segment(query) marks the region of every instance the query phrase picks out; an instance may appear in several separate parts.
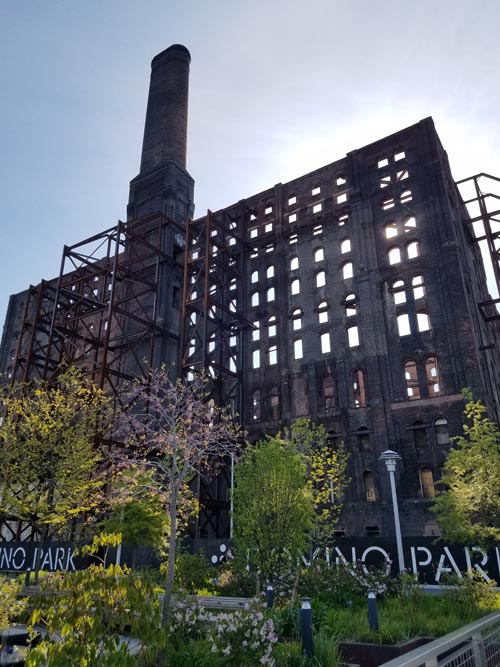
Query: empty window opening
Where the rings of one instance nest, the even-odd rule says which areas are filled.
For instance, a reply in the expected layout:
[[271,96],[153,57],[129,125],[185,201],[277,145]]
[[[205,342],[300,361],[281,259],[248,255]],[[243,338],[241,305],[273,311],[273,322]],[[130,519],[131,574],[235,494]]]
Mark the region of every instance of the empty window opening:
[[316,275],[315,282],[316,280],[316,286],[317,288],[324,287],[326,284],[326,275],[325,271],[319,271]]
[[303,356],[302,341],[301,339],[296,339],[293,344],[294,352],[294,359],[297,360],[302,359]]
[[237,336],[233,334],[233,335],[230,336],[229,343],[230,347],[236,347],[237,345]]
[[321,190],[321,188],[319,185],[312,187],[311,194],[312,196],[316,196],[320,194]]
[[422,274],[417,276],[413,277],[412,281],[413,293],[414,299],[417,300],[425,296],[425,288]]
[[353,264],[352,262],[348,262],[343,265],[342,270],[342,275],[344,280],[352,278],[354,274]]
[[420,448],[426,448],[428,445],[427,432],[423,422],[417,420],[412,424],[413,435],[415,447]]
[[412,334],[411,333],[409,318],[408,314],[404,313],[397,316],[397,320],[398,332],[400,337]]
[[255,283],[258,282],[259,278],[259,272],[257,271],[253,271],[251,275],[251,283]]
[[[377,499],[376,491],[374,474],[370,471],[365,471],[363,474],[363,481],[366,501],[371,502],[375,502]],[[368,529],[373,530],[373,527],[367,527],[367,532]],[[373,536],[373,532],[369,533]]]
[[264,228],[265,233],[270,233],[273,229],[273,224],[274,223],[270,222],[266,224]]
[[356,326],[352,326],[347,329],[348,337],[348,343],[350,348],[357,347],[359,346],[359,336],[358,327]]
[[292,245],[297,243],[297,234],[294,234],[289,237],[289,244]]
[[298,279],[294,279],[291,283],[291,295],[296,295],[300,294],[300,280]]
[[268,204],[265,208],[264,212],[266,216],[272,214],[273,210],[273,208],[271,204]]
[[343,194],[339,194],[336,198],[336,203],[339,205],[344,203],[347,202],[348,197],[347,193],[341,193]]
[[394,207],[395,205],[394,198],[389,198],[387,199],[386,199],[381,202],[381,206],[383,210],[388,210]]
[[406,190],[401,193],[400,198],[400,202],[401,204],[405,204],[411,201],[412,201],[412,194],[411,190]]
[[253,228],[249,230],[250,239],[251,238],[256,238],[258,235],[258,228]]
[[330,339],[330,335],[328,332],[324,332],[326,333],[321,334],[320,339],[321,349],[321,353],[324,354],[330,353],[331,349]]
[[[251,211],[250,214],[250,220],[253,221],[257,219],[257,217],[255,211]],[[217,233],[216,231],[215,229],[215,233]]]
[[340,249],[342,255],[351,251],[351,240],[349,239],[344,239],[340,245]]
[[437,418],[434,423],[434,429],[436,444],[441,445],[450,445],[450,438],[448,424],[447,420],[443,418]]
[[324,250],[323,248],[319,248],[315,250],[314,255],[314,260],[315,262],[319,262],[324,260]]
[[349,218],[348,214],[344,214],[340,216],[339,216],[337,220],[339,226],[343,226],[348,223],[349,219]]
[[260,323],[259,321],[255,321],[253,322],[252,339],[254,341],[258,341],[260,338]]
[[407,256],[409,260],[416,258],[420,255],[419,243],[417,241],[413,241],[407,245]]
[[251,306],[254,307],[258,306],[259,304],[259,294],[258,292],[254,292],[251,296]]
[[345,296],[344,303],[345,307],[346,317],[351,317],[357,314],[356,300],[356,296],[354,293],[350,293]]
[[416,364],[414,360],[408,360],[404,365],[404,372],[406,387],[406,395],[409,400],[415,400],[420,398],[420,391],[418,381],[417,372],[417,368]]
[[425,365],[428,388],[428,392],[430,397],[437,396],[441,394],[441,390],[439,374],[438,369],[437,359],[434,355],[426,359]]
[[380,158],[377,163],[377,166],[379,169],[388,166],[389,162],[387,157],[382,157],[384,158]]
[[387,224],[386,224],[384,228],[385,238],[388,239],[392,238],[398,235],[398,231],[396,222],[391,222]]
[[297,270],[299,267],[299,261],[297,257],[293,257],[290,261],[290,270]]
[[336,183],[337,187],[340,187],[346,184],[346,177],[343,175],[338,175],[336,179]]
[[252,421],[257,422],[261,421],[261,395],[260,390],[256,390],[252,396]]
[[367,452],[371,451],[371,447],[370,442],[368,430],[365,426],[358,429],[357,433],[359,452]]
[[274,244],[270,244],[265,247],[265,252],[268,253],[273,252],[274,250]]
[[404,170],[399,170],[396,175],[397,181],[402,181],[408,178],[409,177],[409,173],[407,169],[402,169]]
[[297,214],[295,213],[291,214],[290,214],[288,219],[290,224],[296,222],[297,218]]
[[270,417],[272,421],[278,421],[280,418],[280,393],[278,387],[274,386],[271,390],[270,395]]
[[431,328],[429,315],[425,312],[417,312],[417,327],[419,332],[425,332],[430,330]]
[[401,252],[399,247],[393,247],[388,250],[388,254],[389,264],[393,265],[397,264],[401,262]]
[[404,220],[404,229],[405,233],[407,233],[412,231],[417,228],[416,227],[416,219],[414,216],[410,216]]
[[405,158],[405,151],[402,150],[397,152],[394,155],[394,161],[396,162],[401,160]]
[[433,477],[433,473],[430,467],[425,466],[420,469],[421,498],[435,498],[435,490]]
[[275,299],[275,289],[274,287],[270,287],[267,291],[267,302],[273,302]]
[[270,347],[268,351],[269,365],[276,365],[278,360],[278,356],[277,347],[278,346],[274,345]]
[[385,175],[381,177],[379,182],[380,188],[384,188],[389,186],[391,182],[391,176],[389,175]]
[[332,376],[326,376],[323,381],[323,393],[325,409],[326,412],[332,412],[335,408],[335,401],[334,382]]
[[288,198],[288,206],[291,206],[297,203],[297,197],[294,195],[293,195]]
[[319,323],[321,324],[328,323],[328,305],[326,301],[322,301],[319,305],[317,311],[318,309],[318,315]]
[[275,273],[274,269],[274,265],[271,265],[267,267],[266,272],[266,276],[269,280],[269,278],[273,278]]
[[322,225],[315,225],[317,226],[313,227],[313,235],[316,236],[321,235],[323,231]]
[[276,321],[276,317],[275,316],[271,316],[268,321],[268,335],[271,339],[271,337],[275,337],[277,333]]
[[361,369],[358,369],[353,372],[352,377],[352,381],[353,403],[355,408],[365,407],[366,403],[365,392],[364,378],[363,373]]
[[257,258],[259,254],[258,249],[259,248],[253,248],[251,255],[250,253],[250,258],[253,259],[253,258]]
[[403,280],[399,280],[394,282],[391,288],[393,295],[395,305],[398,305],[406,303],[406,299],[405,284]]
[[231,299],[229,304],[229,308],[230,312],[236,312],[237,308],[237,300],[235,299]]
[[315,214],[320,213],[322,210],[322,203],[318,203],[314,205],[312,209],[314,215]]
[[260,350],[254,350],[252,353],[252,368],[256,369],[260,367]]
[[300,330],[302,327],[302,313],[301,309],[294,309],[291,316],[292,322],[292,327],[294,331]]

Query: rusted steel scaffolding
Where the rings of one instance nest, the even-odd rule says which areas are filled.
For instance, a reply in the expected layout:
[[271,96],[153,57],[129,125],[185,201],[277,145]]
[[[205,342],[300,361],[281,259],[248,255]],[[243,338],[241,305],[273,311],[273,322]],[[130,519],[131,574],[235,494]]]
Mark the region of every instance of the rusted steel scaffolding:
[[117,225],[74,245],[64,247],[59,277],[51,282],[42,281],[38,286],[29,288],[12,377],[13,382],[36,378],[52,380],[63,364],[75,364],[100,387],[117,395],[119,386],[123,381],[147,376],[148,368],[154,361],[155,344],[166,332],[158,316],[158,303],[163,264],[172,261],[163,250],[166,228],[174,223],[158,214],[126,222],[119,221]]
[[[183,375],[188,378],[201,371],[205,372],[211,381],[209,385],[210,394],[216,404],[230,407],[234,415],[241,420],[241,412],[245,404],[243,374],[245,354],[243,331],[252,325],[245,317],[246,309],[246,292],[244,288],[245,264],[249,249],[245,244],[246,223],[250,213],[242,202],[237,210],[215,214],[210,211],[202,218],[187,223],[182,320],[184,324],[181,341],[181,367]],[[229,535],[229,511],[230,462],[216,479],[209,481],[198,478],[198,495],[202,509],[195,530],[195,538],[211,535],[221,537]]]

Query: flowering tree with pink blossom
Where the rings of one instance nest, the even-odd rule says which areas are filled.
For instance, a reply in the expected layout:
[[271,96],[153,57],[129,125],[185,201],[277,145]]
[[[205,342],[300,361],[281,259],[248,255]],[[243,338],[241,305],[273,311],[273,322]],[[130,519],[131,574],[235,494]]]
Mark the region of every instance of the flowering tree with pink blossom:
[[174,567],[183,508],[188,500],[195,500],[189,488],[190,482],[198,475],[208,478],[216,474],[231,455],[235,456],[239,453],[244,433],[226,408],[214,406],[208,395],[208,379],[202,375],[196,376],[193,381],[171,380],[167,370],[163,367],[151,370],[147,383],[138,381],[127,388],[123,397],[126,408],[124,412],[124,423],[128,446],[126,463],[153,470],[159,493],[163,494],[169,517],[168,562],[166,588],[163,611],[163,624],[168,627],[174,579]]

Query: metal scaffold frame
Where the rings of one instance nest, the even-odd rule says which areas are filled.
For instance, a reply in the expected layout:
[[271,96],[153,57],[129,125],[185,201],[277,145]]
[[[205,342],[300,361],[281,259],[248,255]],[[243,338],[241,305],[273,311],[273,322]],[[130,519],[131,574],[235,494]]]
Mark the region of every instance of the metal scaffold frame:
[[127,222],[118,221],[117,225],[71,246],[64,246],[59,277],[51,282],[43,281],[28,292],[12,376],[12,382],[25,381],[35,378],[52,380],[66,363],[76,365],[101,388],[118,396],[118,388],[123,381],[147,377],[149,367],[153,362],[156,342],[167,333],[158,318],[158,305],[162,264],[173,261],[164,251],[166,228],[174,223],[159,213]]
[[[249,212],[243,201],[236,210],[215,214],[209,211],[205,217],[187,222],[182,320],[184,324],[181,339],[181,369],[184,377],[188,379],[197,373],[205,372],[210,380],[209,387],[210,394],[216,404],[230,407],[231,411],[242,420],[242,411],[245,404],[243,374],[243,365],[246,352],[244,330],[253,326],[244,316],[246,309],[246,293],[243,288],[248,248],[244,242]],[[195,529],[195,538],[211,533],[219,537],[229,534],[229,513],[228,490],[230,486],[230,464],[216,479],[209,481],[198,477],[198,497],[202,508]]]

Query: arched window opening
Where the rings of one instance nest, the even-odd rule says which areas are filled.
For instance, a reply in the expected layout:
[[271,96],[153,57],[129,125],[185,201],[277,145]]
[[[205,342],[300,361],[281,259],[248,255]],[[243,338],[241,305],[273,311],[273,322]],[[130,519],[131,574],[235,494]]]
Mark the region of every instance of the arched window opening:
[[296,295],[300,294],[300,281],[297,277],[297,279],[294,279],[291,283],[291,295]]
[[406,299],[405,284],[403,280],[398,280],[393,283],[391,288],[393,295],[395,305],[399,305],[405,303],[406,303]]
[[314,253],[314,262],[316,262],[316,263],[324,260],[324,250],[321,246],[320,248],[316,249]]
[[397,264],[401,262],[401,252],[399,247],[393,247],[388,250],[388,255],[389,265],[393,265]]
[[355,293],[349,293],[344,297],[345,312],[347,317],[355,316],[357,314],[356,297]]
[[371,447],[370,442],[368,429],[365,427],[360,427],[357,432],[359,451],[362,452],[367,452],[371,451]]
[[335,408],[335,402],[334,381],[331,376],[326,376],[323,380],[323,395],[325,408],[325,412],[332,412]]
[[269,361],[269,365],[276,365],[277,363],[277,347],[278,346],[274,345],[269,348],[268,353]]
[[266,278],[273,278],[275,274],[275,272],[274,265],[271,265],[267,267],[266,274]]
[[270,287],[267,291],[267,302],[271,302],[275,300],[275,289],[274,287]]
[[252,422],[259,422],[261,419],[261,395],[260,390],[256,390],[252,396]]
[[290,261],[290,270],[297,270],[299,267],[299,261],[297,257],[293,257]]
[[447,419],[441,418],[437,418],[434,423],[434,429],[436,444],[439,445],[450,445],[450,438]]
[[259,278],[259,273],[256,269],[256,271],[253,271],[251,275],[251,283],[255,283],[258,282]]
[[271,421],[278,421],[280,418],[280,393],[278,387],[274,386],[271,390],[270,395],[270,415]]
[[342,270],[343,279],[349,279],[353,277],[354,273],[353,267],[353,263],[352,262],[348,262],[343,265]]
[[397,316],[397,320],[398,332],[400,337],[412,334],[411,333],[409,318],[408,313],[404,313]]
[[425,289],[423,277],[422,275],[417,275],[412,278],[413,295],[415,300],[425,297]]
[[427,357],[425,364],[426,374],[428,386],[428,392],[430,397],[437,396],[441,395],[442,391],[441,390],[437,359],[435,356]]
[[345,254],[351,251],[351,240],[348,238],[342,241],[340,246],[340,250],[341,254]]
[[417,368],[416,364],[414,360],[408,360],[404,365],[404,371],[406,387],[407,398],[410,400],[415,400],[420,398],[420,392],[417,374]]
[[366,501],[371,502],[375,502],[377,499],[374,474],[370,471],[365,471],[363,474],[363,481]]
[[252,330],[252,341],[258,341],[260,338],[260,323],[259,321],[255,321],[252,323],[254,328]]
[[330,335],[329,332],[324,332],[326,333],[321,334],[320,339],[321,349],[321,353],[324,354],[330,353],[331,349],[330,339]]
[[429,315],[424,311],[420,311],[422,312],[417,312],[417,324],[419,332],[425,332],[430,330],[431,328],[430,320]]
[[387,224],[386,224],[384,228],[385,238],[388,239],[392,238],[398,235],[398,230],[396,222],[393,221]]
[[325,271],[319,271],[316,275],[316,286],[317,288],[324,287],[326,283],[326,275]]
[[412,427],[415,447],[418,448],[424,448],[428,447],[428,441],[426,428],[421,421],[418,420],[414,422]]
[[420,469],[421,498],[435,498],[435,491],[432,468],[425,466]]
[[352,379],[352,383],[353,401],[354,407],[358,408],[365,407],[366,403],[365,396],[365,391],[364,378],[363,373],[361,369],[358,369],[353,372]]
[[416,241],[409,243],[406,248],[407,252],[407,256],[409,260],[419,257],[420,253],[419,243]]
[[319,323],[321,324],[328,323],[329,318],[328,315],[328,305],[326,301],[322,301],[319,305],[317,311],[318,311],[318,315]]
[[292,327],[294,331],[299,331],[302,327],[302,312],[300,308],[298,308],[293,310],[291,315],[292,323]]
[[251,296],[251,306],[254,307],[259,305],[259,294],[258,292],[254,292]]
[[276,336],[277,332],[276,320],[276,316],[271,316],[268,321],[268,335],[270,338]]
[[417,228],[416,227],[416,220],[414,216],[410,216],[404,220],[404,229],[405,233],[407,233],[412,231]]

